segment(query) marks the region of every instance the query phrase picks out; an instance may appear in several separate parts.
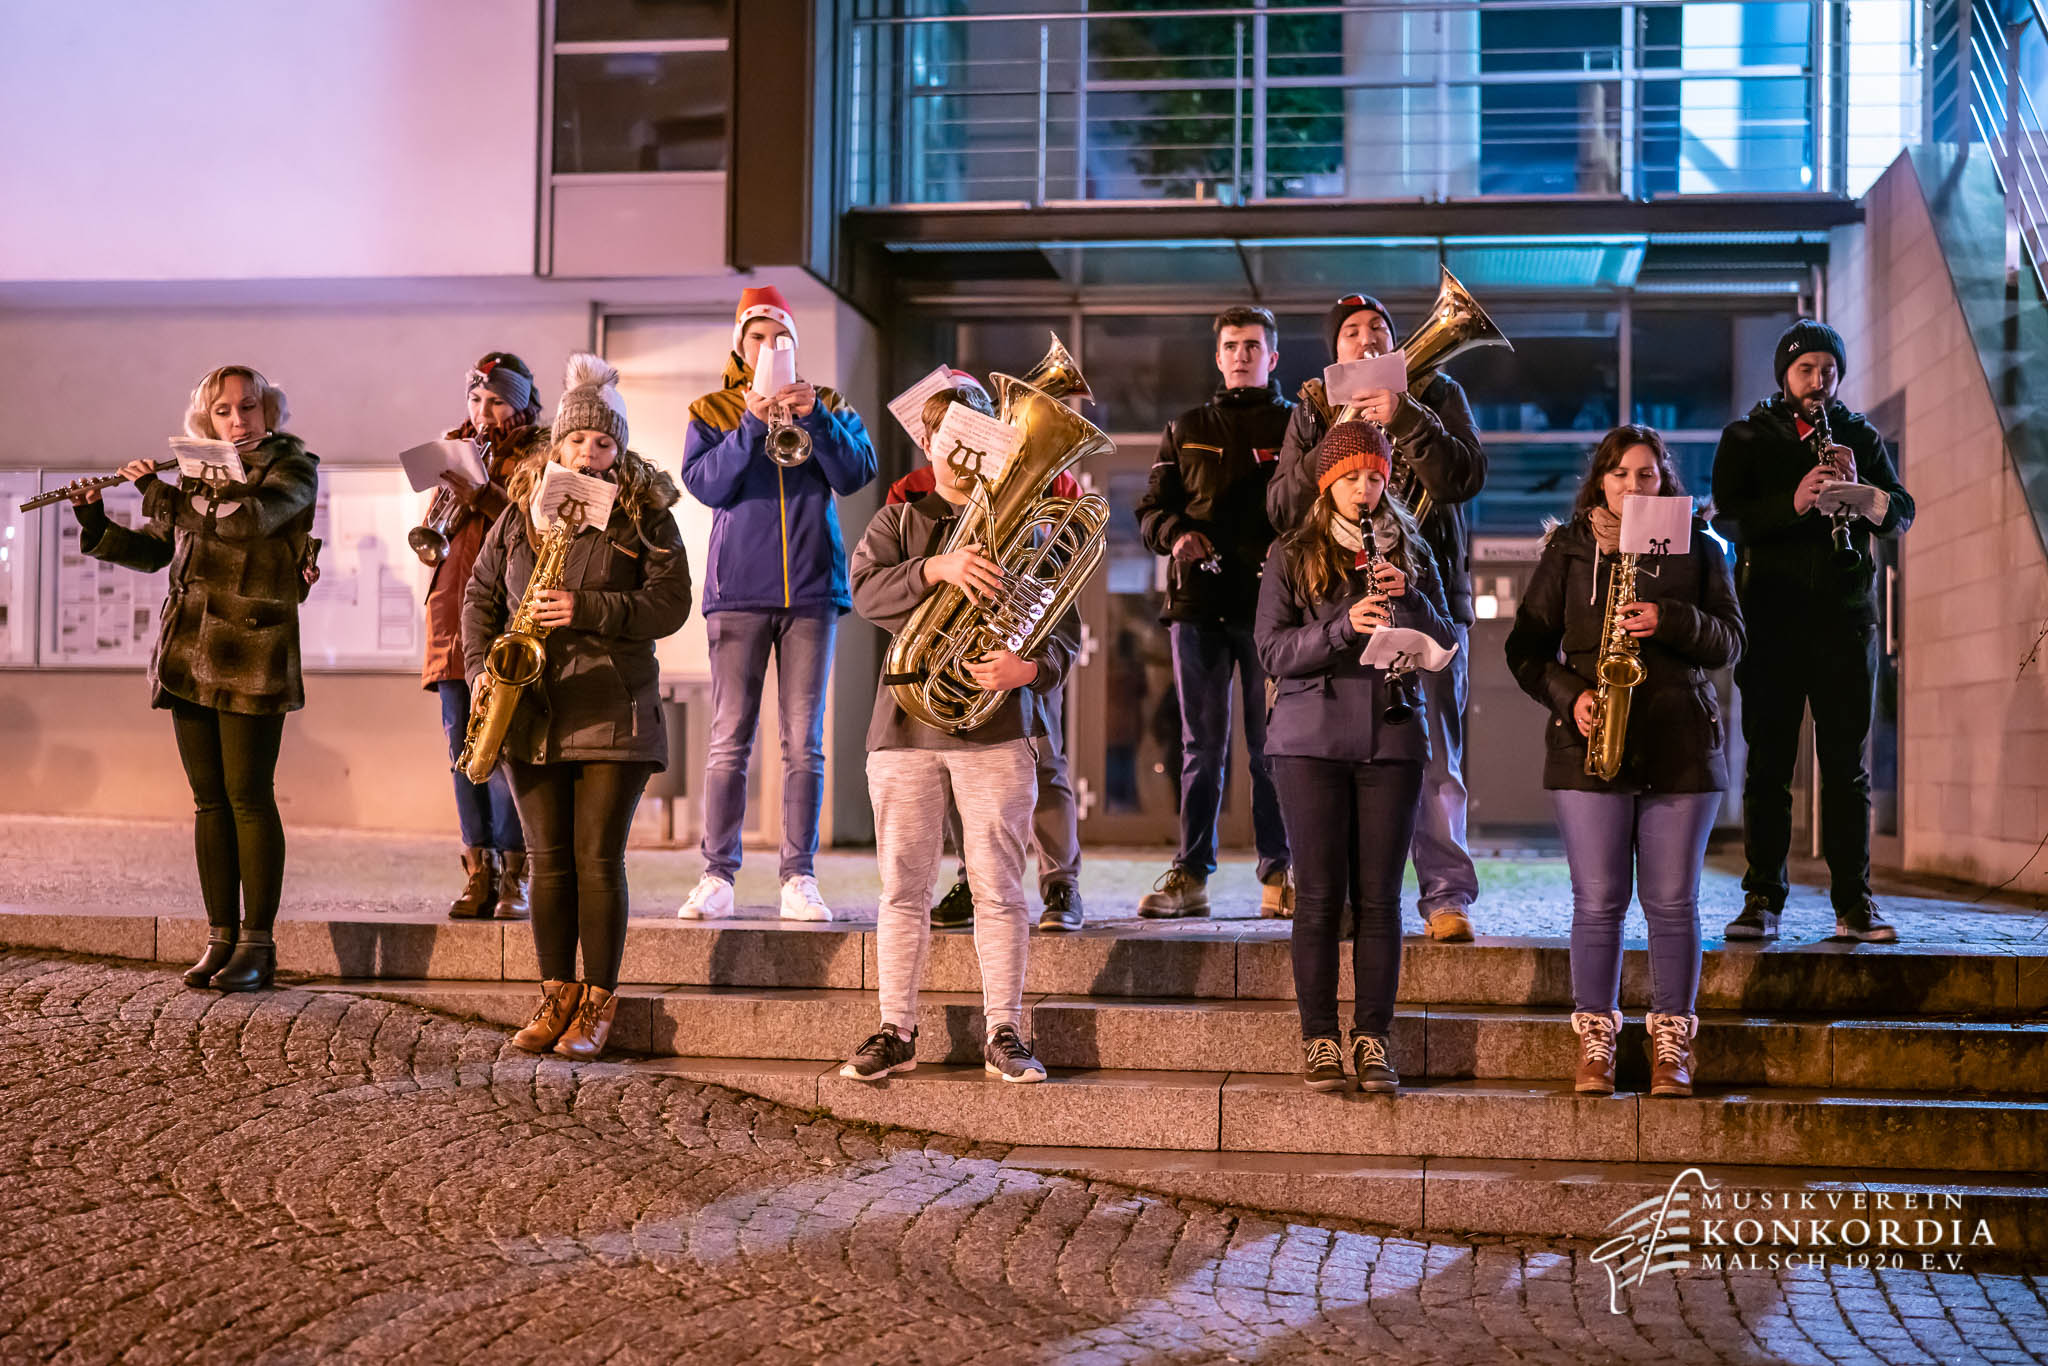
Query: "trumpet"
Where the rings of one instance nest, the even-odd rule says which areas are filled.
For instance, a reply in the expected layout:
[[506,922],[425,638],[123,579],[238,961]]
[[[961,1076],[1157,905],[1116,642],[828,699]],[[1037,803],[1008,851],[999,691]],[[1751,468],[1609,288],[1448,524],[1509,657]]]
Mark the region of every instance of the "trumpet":
[[[437,567],[446,559],[453,530],[466,510],[460,500],[445,483],[435,488],[422,523],[408,532],[407,543],[421,562],[429,567]],[[491,442],[487,441],[476,442],[480,460],[488,475],[491,456]]]
[[[18,511],[27,512],[60,502],[69,501],[85,493],[118,485],[129,481],[126,475],[113,474],[77,478],[57,489],[46,491],[19,505]],[[177,460],[173,458],[155,462],[152,467],[154,472],[161,473],[177,467]]]
[[812,449],[812,439],[808,431],[796,423],[786,407],[778,404],[771,407],[771,419],[766,440],[766,450],[771,461],[782,467],[794,467],[809,459]]

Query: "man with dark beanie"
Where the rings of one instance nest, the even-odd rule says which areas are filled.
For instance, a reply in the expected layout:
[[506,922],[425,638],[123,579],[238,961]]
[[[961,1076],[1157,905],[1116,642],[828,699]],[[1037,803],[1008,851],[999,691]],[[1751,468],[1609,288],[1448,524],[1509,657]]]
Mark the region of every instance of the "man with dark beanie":
[[[1394,489],[1412,478],[1432,504],[1420,527],[1435,557],[1460,650],[1447,668],[1422,675],[1430,744],[1412,850],[1420,890],[1419,909],[1430,938],[1449,942],[1470,941],[1473,933],[1468,909],[1478,896],[1477,874],[1466,846],[1467,791],[1462,776],[1470,627],[1474,619],[1470,578],[1470,542],[1463,504],[1478,494],[1486,478],[1486,460],[1463,388],[1439,370],[1417,392],[1382,390],[1360,396],[1363,417],[1382,426],[1394,444]],[[1335,410],[1319,377],[1303,385],[1267,495],[1268,514],[1276,532],[1283,535],[1305,518],[1316,497],[1316,455]],[[1325,335],[1333,359],[1341,364],[1396,350],[1397,334],[1388,308],[1371,295],[1349,294],[1335,302],[1325,320]]]
[[[1871,536],[1900,534],[1915,514],[1880,435],[1864,416],[1846,409],[1834,396],[1847,362],[1841,337],[1825,323],[1802,319],[1780,336],[1773,361],[1780,391],[1723,430],[1711,477],[1717,524],[1738,549],[1737,589],[1749,643],[1736,670],[1748,756],[1744,788],[1746,859],[1744,911],[1724,929],[1727,939],[1775,939],[1789,886],[1786,863],[1791,837],[1791,783],[1803,714],[1811,703],[1821,797],[1821,843],[1829,868],[1837,937],[1894,943],[1897,932],[1876,913],[1869,886],[1870,784],[1863,754],[1874,703],[1877,616]],[[1827,485],[1839,481],[1871,485],[1884,495],[1880,506],[1849,519],[1850,563],[1837,562],[1831,518],[1815,506]]]
[[1228,757],[1233,680],[1239,692],[1250,779],[1263,917],[1290,914],[1286,832],[1264,755],[1265,681],[1252,636],[1262,567],[1275,533],[1266,513],[1266,494],[1293,409],[1271,377],[1277,360],[1277,322],[1265,308],[1237,306],[1218,314],[1213,325],[1220,382],[1207,402],[1183,414],[1167,427],[1137,512],[1141,534],[1152,553],[1170,558],[1163,619],[1168,625],[1182,728],[1180,839],[1174,863],[1139,907],[1141,915],[1160,918],[1208,915],[1207,879],[1215,869],[1216,830]]

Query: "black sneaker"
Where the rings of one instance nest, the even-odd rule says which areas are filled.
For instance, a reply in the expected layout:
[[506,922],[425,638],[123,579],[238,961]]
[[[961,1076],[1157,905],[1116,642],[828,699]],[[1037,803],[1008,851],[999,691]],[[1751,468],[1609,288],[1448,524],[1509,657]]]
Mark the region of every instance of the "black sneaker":
[[1045,894],[1045,906],[1038,928],[1043,931],[1076,931],[1083,927],[1083,906],[1077,887],[1068,883],[1060,883],[1052,886]]
[[1303,1083],[1308,1089],[1324,1092],[1341,1089],[1347,1082],[1339,1043],[1335,1038],[1319,1037],[1304,1041],[1305,1061],[1303,1071]]
[[1724,939],[1761,941],[1779,938],[1780,909],[1772,905],[1768,896],[1760,892],[1749,892],[1742,912],[1724,927]]
[[870,1082],[879,1081],[895,1073],[914,1070],[916,1066],[915,1052],[916,1028],[907,1037],[898,1032],[894,1026],[887,1025],[868,1038],[838,1072],[841,1077]]
[[1142,898],[1139,904],[1139,915],[1148,918],[1175,918],[1208,916],[1211,908],[1206,889],[1206,879],[1175,864],[1157,882],[1153,891]]
[[984,1047],[984,1071],[1009,1083],[1032,1083],[1045,1081],[1047,1074],[1046,1069],[1022,1040],[1015,1025],[1001,1024],[989,1035]]
[[1835,937],[1871,943],[1896,943],[1898,937],[1895,928],[1881,918],[1873,901],[1866,897],[1858,907],[1837,910]]
[[1388,1094],[1398,1092],[1400,1079],[1388,1056],[1389,1036],[1354,1032],[1350,1037],[1353,1068],[1361,1091]]
[[972,893],[966,879],[961,879],[955,883],[931,910],[931,924],[933,928],[959,928],[972,925],[974,918],[974,905]]

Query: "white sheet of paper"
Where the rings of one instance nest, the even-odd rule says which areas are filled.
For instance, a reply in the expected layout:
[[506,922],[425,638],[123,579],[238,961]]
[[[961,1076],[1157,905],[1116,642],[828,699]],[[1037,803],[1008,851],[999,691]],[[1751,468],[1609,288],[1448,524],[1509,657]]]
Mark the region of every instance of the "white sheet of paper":
[[1323,371],[1326,399],[1335,407],[1341,407],[1366,393],[1383,389],[1399,394],[1407,389],[1407,360],[1403,351],[1397,350],[1386,355],[1330,365]]
[[487,479],[482,463],[472,442],[465,439],[444,439],[424,443],[401,452],[398,459],[414,492],[423,492],[436,487],[443,472],[451,471],[459,474],[473,484],[482,485]]
[[1815,506],[1823,515],[1831,515],[1838,511],[1846,511],[1854,515],[1861,516],[1875,524],[1883,521],[1888,512],[1889,496],[1884,490],[1870,485],[1841,481],[1824,483],[1816,497]]
[[533,519],[538,529],[544,532],[552,529],[565,507],[573,502],[581,505],[581,520],[585,529],[605,527],[618,491],[616,485],[596,476],[579,473],[559,464],[550,463],[545,469],[535,496]]
[[942,364],[888,403],[888,410],[921,449],[926,446],[928,434],[922,421],[922,409],[926,400],[933,394],[952,387],[956,384],[948,366]]
[[936,466],[949,467],[964,463],[981,474],[992,483],[999,481],[1003,470],[1020,448],[1023,437],[1021,429],[955,402],[948,409],[947,414],[930,442],[929,457]]
[[1681,554],[1690,552],[1693,503],[1689,496],[1660,496],[1630,495],[1625,498],[1619,544],[1621,552],[1629,554]]
[[174,436],[168,439],[171,453],[177,459],[180,473],[184,478],[214,484],[243,482],[246,478],[246,470],[234,445],[224,440],[213,440]]
[[758,352],[752,387],[754,393],[762,397],[770,397],[782,388],[796,381],[796,351],[788,336],[778,336],[771,346],[764,346]]
[[1458,646],[1454,643],[1447,647],[1439,644],[1425,633],[1411,628],[1384,627],[1372,633],[1359,659],[1363,665],[1385,669],[1398,667],[1438,673],[1456,656]]

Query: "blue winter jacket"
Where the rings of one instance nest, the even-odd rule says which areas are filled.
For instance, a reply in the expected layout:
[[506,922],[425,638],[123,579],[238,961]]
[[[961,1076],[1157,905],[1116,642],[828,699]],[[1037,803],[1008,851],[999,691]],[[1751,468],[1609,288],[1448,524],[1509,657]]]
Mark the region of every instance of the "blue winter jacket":
[[833,495],[851,495],[877,475],[877,454],[858,414],[835,392],[820,386],[813,411],[798,422],[812,437],[811,458],[794,467],[777,466],[765,452],[766,425],[746,411],[744,397],[753,373],[735,353],[724,372],[724,388],[692,403],[681,478],[690,495],[715,510],[700,611],[835,609],[841,615],[851,609],[847,558]]

